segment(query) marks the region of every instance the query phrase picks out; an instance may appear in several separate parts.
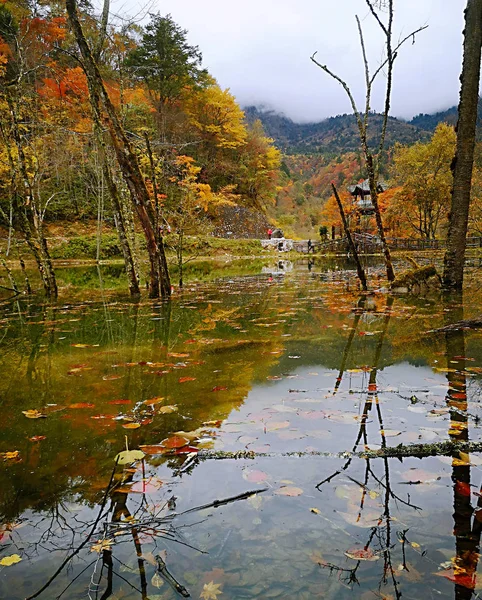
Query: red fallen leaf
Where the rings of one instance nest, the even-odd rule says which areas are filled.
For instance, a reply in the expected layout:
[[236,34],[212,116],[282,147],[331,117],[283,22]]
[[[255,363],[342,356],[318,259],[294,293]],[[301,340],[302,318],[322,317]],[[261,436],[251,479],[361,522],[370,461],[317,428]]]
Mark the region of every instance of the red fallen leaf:
[[47,436],[41,435],[37,436],[33,436],[29,438],[28,437],[29,441],[34,442],[41,441],[47,438],[45,437]]
[[174,451],[174,454],[179,455],[193,453],[198,453],[200,449],[192,446],[182,446],[184,447],[178,448]]
[[91,403],[84,402],[82,403],[76,403],[69,405],[69,408],[74,409],[94,408],[96,406],[95,405]]
[[108,404],[115,405],[124,405],[131,404],[132,402],[131,400],[125,399],[119,399],[117,400],[109,401]]
[[377,384],[375,383],[369,383],[368,387],[368,391],[377,391]]
[[193,344],[197,343],[197,340],[193,339],[188,339],[190,340],[186,340],[185,343],[188,344]]
[[139,361],[137,364],[141,366],[144,366],[148,364],[146,361]]
[[344,553],[347,557],[354,560],[371,561],[375,561],[379,559],[379,556],[374,553],[370,548],[352,547]]
[[252,483],[263,483],[268,479],[268,475],[266,473],[259,470],[252,470],[246,469],[243,473],[243,479]]
[[366,332],[362,331],[360,331],[359,334],[361,336],[365,336],[366,334]]
[[451,399],[459,399],[466,400],[467,398],[467,394],[464,392],[450,392],[449,395]]
[[213,392],[224,391],[228,389],[227,387],[223,386],[214,386],[211,391]]
[[180,448],[184,446],[188,445],[189,441],[187,438],[180,436],[173,435],[172,437],[164,439],[160,444],[165,448],[171,449]]
[[151,418],[145,418],[140,421],[141,425],[147,425],[152,423],[153,421],[153,419]]
[[165,447],[161,445],[140,445],[139,448],[147,455],[151,455],[162,454],[166,452],[167,451],[166,447]]
[[197,379],[193,377],[182,377],[178,379],[179,384],[180,383],[185,383],[183,382],[193,381]]
[[471,493],[471,491],[470,484],[466,482],[460,481],[456,481],[455,486],[455,493],[461,495],[461,496],[470,497]]
[[99,414],[97,415],[93,415],[89,418],[96,420],[109,419],[111,419],[117,416],[118,415],[104,414]]
[[457,584],[472,590],[475,588],[476,580],[475,572],[472,576],[467,573],[461,573],[455,574],[454,569],[448,569],[448,570],[441,572],[434,573],[437,575],[445,578]]

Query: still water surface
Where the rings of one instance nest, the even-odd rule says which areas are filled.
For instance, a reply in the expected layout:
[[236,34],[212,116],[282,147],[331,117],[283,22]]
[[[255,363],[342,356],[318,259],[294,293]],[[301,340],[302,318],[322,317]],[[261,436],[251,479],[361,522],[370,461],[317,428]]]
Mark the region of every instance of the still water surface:
[[[360,297],[353,282],[316,264],[292,269],[288,262],[256,275],[234,276],[191,285],[167,304],[76,291],[76,302],[48,306],[24,300],[1,305],[0,560],[14,556],[12,565],[0,566],[0,599],[13,600],[33,597],[48,583],[38,598],[163,600],[185,597],[212,599],[294,598],[299,599],[479,598],[482,581],[477,576],[482,515],[482,457],[476,454],[451,457],[369,459],[351,454],[370,448],[452,440],[480,440],[482,343],[479,331],[438,334],[429,330],[482,312],[477,293],[470,293],[463,310],[459,303],[443,303],[440,298],[393,298],[381,293]],[[132,450],[143,448],[145,459],[116,467],[116,455],[127,447]]]

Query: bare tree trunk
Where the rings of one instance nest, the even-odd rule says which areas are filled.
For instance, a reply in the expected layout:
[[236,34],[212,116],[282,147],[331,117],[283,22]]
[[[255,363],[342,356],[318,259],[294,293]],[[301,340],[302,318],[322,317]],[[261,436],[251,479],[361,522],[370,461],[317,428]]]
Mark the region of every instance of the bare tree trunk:
[[[66,0],[66,7],[75,37],[83,59],[83,67],[85,71],[91,97],[99,97],[106,112],[106,122],[119,166],[130,193],[131,198],[144,232],[149,256],[150,270],[149,296],[155,298],[160,296],[169,297],[171,292],[169,274],[165,267],[164,246],[158,243],[155,228],[155,216],[150,197],[144,179],[140,170],[136,154],[124,131],[104,84],[97,65],[85,37],[78,17],[76,0]],[[94,110],[99,112],[95,101],[91,104]],[[98,114],[99,121],[102,115]]]
[[339,210],[343,225],[349,244],[352,253],[357,266],[357,274],[362,286],[363,291],[367,291],[367,285],[366,276],[363,268],[361,264],[357,250],[350,231],[344,210],[339,196],[336,187],[332,182],[332,187],[334,194]]
[[445,252],[443,282],[446,289],[462,289],[466,239],[467,231],[474,153],[480,74],[482,34],[482,0],[468,0],[465,12],[464,53],[461,81],[460,99],[458,113],[456,153],[452,165],[452,171],[454,176],[446,254]]

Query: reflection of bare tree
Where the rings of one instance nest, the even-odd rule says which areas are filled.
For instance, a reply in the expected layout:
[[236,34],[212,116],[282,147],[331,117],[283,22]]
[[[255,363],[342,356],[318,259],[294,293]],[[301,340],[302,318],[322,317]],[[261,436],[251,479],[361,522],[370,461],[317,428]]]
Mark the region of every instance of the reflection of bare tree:
[[[383,491],[383,512],[380,516],[378,525],[372,528],[367,540],[360,551],[364,557],[372,552],[383,556],[384,562],[380,588],[391,580],[395,596],[398,600],[402,596],[395,573],[391,552],[393,545],[393,536],[391,524],[391,500],[398,501],[414,509],[419,508],[411,503],[410,499],[404,500],[396,495],[391,488],[389,464],[387,457],[383,457],[384,472],[383,479],[378,477],[373,470],[369,458],[365,459],[365,473],[363,483],[350,476],[347,477],[360,487],[361,493],[359,510],[357,520],[362,518],[366,498],[370,491],[370,483],[372,479]],[[381,445],[382,449],[387,447],[382,413],[378,395],[377,375],[384,342],[390,321],[394,298],[389,295],[386,302],[382,328],[376,346],[373,365],[370,371],[367,394],[360,420],[360,425],[352,452],[356,450],[361,440],[366,447],[368,443],[367,422],[370,413],[375,405],[381,439]],[[335,385],[335,393],[339,388],[356,328],[359,320],[364,311],[364,303],[360,300],[356,308],[354,325],[342,358],[342,366]],[[321,482],[315,487],[321,492],[321,487],[343,472],[347,471],[354,458],[353,454],[343,466]],[[349,583],[356,583],[356,571],[359,566],[358,562],[348,578]],[[343,571],[345,570],[326,563],[327,568]],[[377,543],[374,551],[369,550],[375,540]]]
[[[65,546],[65,530],[62,516],[52,514],[52,520],[41,538],[41,543],[48,543],[57,551],[63,552],[66,556],[58,568],[42,587],[25,600],[32,600],[43,594],[72,563],[73,559],[79,555],[93,539],[98,538],[92,549],[98,551],[98,557],[82,569],[57,596],[57,600],[64,596],[74,583],[94,565],[88,589],[88,598],[98,597],[104,587],[100,600],[106,600],[113,595],[116,578],[128,585],[131,589],[139,593],[141,600],[148,600],[148,581],[146,571],[146,556],[143,552],[142,543],[142,536],[149,536],[155,543],[156,549],[159,540],[179,544],[199,552],[204,552],[186,541],[183,530],[198,523],[177,524],[173,521],[181,516],[247,499],[254,495],[264,492],[267,488],[250,491],[231,497],[218,500],[177,513],[174,496],[158,504],[153,504],[147,501],[145,463],[141,461],[142,477],[139,483],[144,487],[139,499],[139,495],[135,494],[137,503],[134,511],[128,504],[130,490],[129,485],[133,483],[135,470],[129,466],[120,474],[116,463],[96,517],[93,523],[78,523],[78,527],[70,527],[71,539],[69,545]],[[130,541],[134,544],[139,578],[139,587],[115,569],[116,564],[127,567],[114,553],[114,547]],[[149,553],[153,565],[156,569],[156,576],[168,583],[174,591],[183,597],[189,597],[189,592],[172,574],[168,569],[161,551],[155,555]]]

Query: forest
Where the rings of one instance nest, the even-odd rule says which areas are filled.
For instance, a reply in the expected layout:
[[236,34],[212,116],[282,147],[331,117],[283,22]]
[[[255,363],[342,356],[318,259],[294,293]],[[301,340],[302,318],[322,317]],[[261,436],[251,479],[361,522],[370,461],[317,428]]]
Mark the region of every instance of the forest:
[[[479,129],[482,46],[482,0],[466,0],[466,8],[435,4],[426,23],[426,5],[416,0],[354,0],[323,7],[321,36],[317,3],[276,3],[276,13],[260,2],[238,6],[215,0],[153,3],[133,17],[108,0],[0,0],[0,559],[1,600],[174,600],[191,597],[201,600],[417,600],[421,598],[479,600],[481,588],[482,490],[482,286],[482,143]],[[283,98],[309,112],[311,78],[317,80],[327,107],[334,87],[343,97],[324,121],[299,123],[273,109],[241,103],[237,75],[227,79],[222,64],[236,71],[236,52],[243,58],[243,87],[255,70],[260,97],[278,93],[269,88],[283,80]],[[417,106],[409,120],[394,117],[401,88],[406,99],[434,54],[450,97],[460,94],[459,106],[436,112],[443,102],[432,97],[430,115]],[[462,59],[455,80],[443,58],[439,40]],[[410,77],[398,88],[400,57],[407,53]],[[320,47],[301,59],[296,45],[316,40]],[[423,73],[426,95],[439,83],[434,73]],[[355,46],[359,78],[343,68],[355,64]]]

